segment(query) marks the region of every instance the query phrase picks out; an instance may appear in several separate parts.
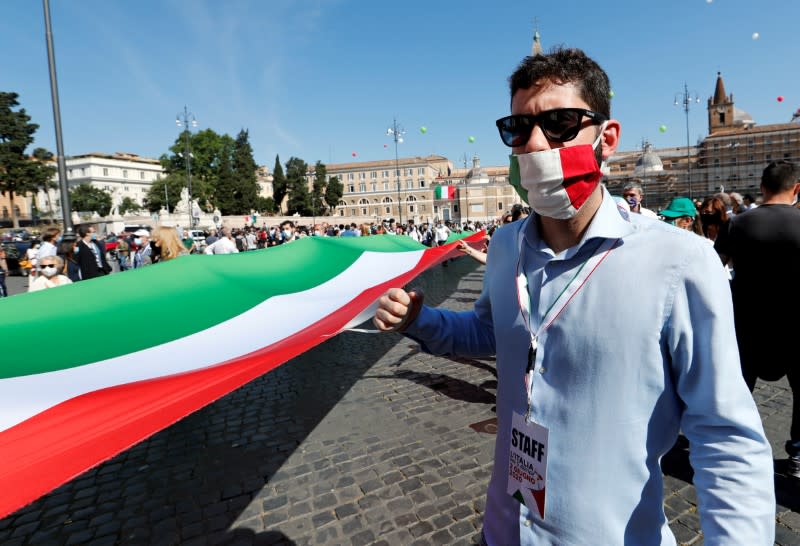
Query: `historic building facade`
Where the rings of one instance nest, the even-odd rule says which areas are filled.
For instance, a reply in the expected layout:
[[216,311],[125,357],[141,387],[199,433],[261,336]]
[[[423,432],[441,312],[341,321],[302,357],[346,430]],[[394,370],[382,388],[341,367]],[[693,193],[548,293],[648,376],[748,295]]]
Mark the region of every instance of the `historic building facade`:
[[[482,168],[476,155],[473,159],[472,168],[457,169],[448,158],[436,155],[365,162],[357,162],[326,165],[328,180],[336,175],[343,185],[343,196],[334,212],[335,216],[359,217],[366,221],[379,221],[392,218],[399,222],[406,223],[411,220],[418,224],[433,222],[440,219],[461,224],[467,221],[487,221],[497,217],[514,204],[519,202],[519,198],[507,182],[508,168]],[[455,190],[441,197],[436,194],[436,186],[452,186]],[[313,180],[313,171],[308,178],[310,186]]]
[[[774,160],[788,160],[800,164],[800,109],[785,123],[758,125],[748,113],[735,106],[733,94],[726,94],[722,75],[718,72],[714,93],[707,101],[708,135],[695,146],[653,149],[645,145],[638,151],[619,152],[609,159],[606,181],[611,193],[619,193],[624,185],[631,181],[638,182],[645,188],[645,205],[656,210],[664,207],[673,196],[692,196],[696,201],[721,191],[759,196],[761,173],[768,163]],[[643,165],[654,165],[653,155],[663,164],[661,170],[642,168]]]

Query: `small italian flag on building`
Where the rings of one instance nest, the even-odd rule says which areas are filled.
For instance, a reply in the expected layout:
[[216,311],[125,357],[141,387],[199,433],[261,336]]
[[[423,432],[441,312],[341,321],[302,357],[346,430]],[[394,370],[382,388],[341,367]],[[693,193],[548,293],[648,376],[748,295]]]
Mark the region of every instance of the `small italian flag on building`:
[[450,200],[455,199],[456,190],[455,186],[447,185],[440,185],[435,188],[435,198],[441,200]]

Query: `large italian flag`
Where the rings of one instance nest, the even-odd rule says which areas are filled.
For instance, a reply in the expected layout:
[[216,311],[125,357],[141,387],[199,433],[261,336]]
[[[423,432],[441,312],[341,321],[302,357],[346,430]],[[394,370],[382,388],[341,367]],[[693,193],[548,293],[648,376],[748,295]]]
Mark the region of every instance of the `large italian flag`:
[[[406,237],[387,235],[355,238],[309,238],[262,251],[216,256],[193,255],[153,266],[54,289],[0,299],[0,329],[3,333],[3,347],[0,353],[0,519],[74,477],[334,335],[371,317],[376,299],[389,287],[401,286],[456,251],[455,238],[449,245],[429,249]],[[477,244],[483,233],[466,236],[466,240]]]

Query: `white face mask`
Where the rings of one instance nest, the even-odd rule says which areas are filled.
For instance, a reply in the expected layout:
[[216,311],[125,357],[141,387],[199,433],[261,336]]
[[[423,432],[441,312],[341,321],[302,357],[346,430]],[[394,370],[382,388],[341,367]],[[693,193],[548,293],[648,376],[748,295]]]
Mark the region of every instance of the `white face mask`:
[[55,276],[58,272],[56,267],[54,266],[43,266],[41,270],[41,271],[44,276],[49,278]]
[[528,153],[510,155],[509,181],[523,200],[530,205],[537,214],[557,219],[568,219],[574,216],[598,185],[602,175],[601,167],[597,162],[595,151],[601,140],[605,126],[604,122],[596,139],[591,145],[586,144]]

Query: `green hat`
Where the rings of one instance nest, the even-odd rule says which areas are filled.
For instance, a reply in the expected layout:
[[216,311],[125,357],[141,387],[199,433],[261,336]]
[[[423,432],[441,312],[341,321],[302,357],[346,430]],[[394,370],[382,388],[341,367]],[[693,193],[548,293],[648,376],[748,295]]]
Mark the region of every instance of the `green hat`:
[[686,197],[677,197],[672,199],[672,200],[666,209],[661,210],[659,214],[668,218],[677,218],[687,216],[693,218],[697,216],[697,211],[692,200]]

